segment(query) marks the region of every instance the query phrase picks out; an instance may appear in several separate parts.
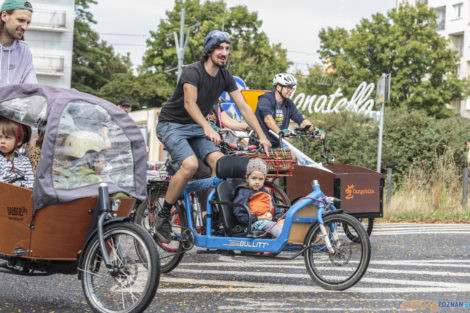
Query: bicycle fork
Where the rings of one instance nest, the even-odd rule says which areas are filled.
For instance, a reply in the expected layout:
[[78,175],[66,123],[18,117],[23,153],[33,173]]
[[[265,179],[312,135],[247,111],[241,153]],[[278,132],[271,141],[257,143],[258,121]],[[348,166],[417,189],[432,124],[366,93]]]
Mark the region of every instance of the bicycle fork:
[[[321,233],[320,238],[323,239],[328,250],[331,254],[335,254],[335,249],[332,244],[332,240],[334,242],[339,243],[339,239],[337,231],[337,225],[331,225],[330,228],[331,235],[330,234],[327,230],[324,224],[323,218],[322,218],[325,211],[323,206],[322,204],[319,208],[318,213],[318,220]],[[331,236],[331,240],[330,239]]]
[[[111,262],[106,244],[104,241],[104,223],[107,218],[111,217],[110,211],[117,211],[120,204],[120,200],[114,200],[111,209],[109,205],[109,200],[108,187],[106,183],[101,183],[99,186],[99,196],[98,200],[100,205],[99,208],[101,212],[97,224],[98,238],[101,255],[106,266],[114,277],[119,274],[119,268],[117,267]],[[118,240],[113,235],[112,247],[108,247],[115,250],[120,259],[122,259],[122,253],[119,244]]]

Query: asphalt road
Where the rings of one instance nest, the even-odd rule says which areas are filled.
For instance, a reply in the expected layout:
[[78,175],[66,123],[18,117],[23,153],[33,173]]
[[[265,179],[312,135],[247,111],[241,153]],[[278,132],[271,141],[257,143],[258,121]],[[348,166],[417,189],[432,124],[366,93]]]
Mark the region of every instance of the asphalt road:
[[[327,291],[315,285],[307,273],[302,257],[289,261],[283,260],[196,254],[194,249],[185,256],[181,264],[171,273],[162,275],[158,293],[147,312],[351,312],[470,312],[470,225],[442,224],[377,224],[371,237],[372,255],[368,271],[359,283],[345,291]],[[0,312],[90,312],[76,276],[56,275],[45,277],[14,276],[0,273]]]

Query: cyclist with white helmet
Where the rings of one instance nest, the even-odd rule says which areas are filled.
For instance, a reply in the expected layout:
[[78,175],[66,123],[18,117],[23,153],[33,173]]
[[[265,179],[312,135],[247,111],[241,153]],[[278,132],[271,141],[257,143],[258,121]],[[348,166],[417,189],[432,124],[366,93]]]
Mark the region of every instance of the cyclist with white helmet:
[[270,133],[269,130],[273,131],[277,134],[282,133],[286,136],[290,136],[290,130],[288,129],[289,123],[291,119],[302,127],[310,126],[310,130],[319,133],[322,139],[324,138],[325,132],[314,128],[308,120],[299,112],[294,103],[290,98],[296,87],[297,81],[293,75],[288,73],[277,73],[273,80],[274,90],[273,90],[262,95],[258,98],[258,102],[255,114],[264,132],[270,141],[274,149],[280,147],[280,143],[278,138]]
[[198,167],[198,158],[206,163],[212,170],[214,176],[216,163],[223,155],[217,147],[221,141],[219,134],[214,130],[205,118],[223,91],[228,92],[247,123],[260,137],[260,141],[267,153],[271,145],[261,128],[251,109],[245,101],[230,71],[226,68],[231,48],[230,39],[227,33],[217,30],[213,30],[204,38],[204,51],[199,62],[186,66],[179,80],[172,96],[162,108],[157,125],[157,137],[164,144],[172,159],[178,161],[180,168],[171,179],[162,209],[158,214],[156,233],[157,238],[162,242],[169,242],[171,238],[170,212],[173,205],[181,195],[188,181],[192,178]]

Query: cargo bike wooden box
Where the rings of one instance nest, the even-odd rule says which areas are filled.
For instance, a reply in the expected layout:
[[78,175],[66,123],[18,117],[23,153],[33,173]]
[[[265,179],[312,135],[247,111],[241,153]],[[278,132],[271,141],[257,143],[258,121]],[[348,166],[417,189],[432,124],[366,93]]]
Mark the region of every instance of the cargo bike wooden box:
[[[135,202],[135,198],[142,200],[146,198],[146,158],[145,143],[137,126],[124,112],[111,103],[96,97],[76,91],[37,85],[19,85],[0,88],[0,115],[44,132],[44,136],[33,191],[0,181],[0,269],[2,273],[29,275],[48,275],[56,273],[78,274],[86,300],[95,312],[141,312],[150,304],[156,292],[160,275],[160,266],[157,248],[151,236],[143,229],[129,221],[128,216]],[[120,198],[110,198],[109,193],[124,196]],[[87,165],[93,164],[92,171]]]
[[[290,143],[284,139],[280,138],[284,147],[294,154],[298,164],[292,168],[288,175],[281,175],[285,176],[284,187],[285,195],[289,202],[294,203],[309,191],[309,186],[312,180],[318,180],[325,194],[341,200],[336,206],[345,213],[351,215],[362,221],[370,236],[375,218],[383,217],[383,196],[384,180],[382,174],[366,168],[358,166],[342,164],[330,164],[334,157],[329,154],[330,149],[328,148],[326,138],[322,140],[323,146],[323,150],[322,157],[326,163],[319,163],[314,161]],[[296,128],[296,136],[300,136],[303,140],[313,138],[305,129]],[[344,230],[348,235],[348,229]]]
[[[267,187],[278,204],[287,207],[297,201],[310,191],[312,181],[317,179],[325,194],[342,200],[335,205],[338,209],[361,220],[369,235],[372,233],[374,219],[383,216],[383,193],[384,179],[380,173],[363,167],[341,164],[317,163],[311,159],[284,139],[281,139],[286,149],[272,149],[269,156],[262,153],[244,154],[251,157],[262,157],[268,164],[268,181],[274,181],[279,180],[283,181],[283,188],[274,183],[268,183]],[[289,243],[301,243],[308,230],[307,225],[302,223],[294,223],[289,238]],[[313,207],[309,206],[298,212],[296,216],[303,217],[316,216],[316,211]],[[308,166],[298,165],[298,162],[308,163]],[[351,237],[355,237],[346,229],[346,233]]]
[[315,167],[296,165],[291,176],[286,178],[286,193],[289,199],[293,202],[304,194],[309,189],[305,188],[312,179],[317,179],[322,187],[326,195],[333,196],[341,200],[337,207],[341,209],[346,213],[364,221],[364,225],[367,229],[369,236],[372,231],[374,219],[383,217],[383,194],[384,180],[382,175],[375,171],[365,168],[357,166],[341,164],[324,164]]

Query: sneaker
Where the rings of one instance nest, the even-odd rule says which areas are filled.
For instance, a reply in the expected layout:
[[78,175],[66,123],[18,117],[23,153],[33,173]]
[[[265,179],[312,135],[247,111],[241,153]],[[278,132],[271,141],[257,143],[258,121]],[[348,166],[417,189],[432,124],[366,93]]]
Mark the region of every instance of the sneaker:
[[160,242],[165,243],[170,243],[171,241],[171,231],[172,231],[170,222],[169,218],[164,218],[158,217],[157,220],[155,232],[155,235]]

